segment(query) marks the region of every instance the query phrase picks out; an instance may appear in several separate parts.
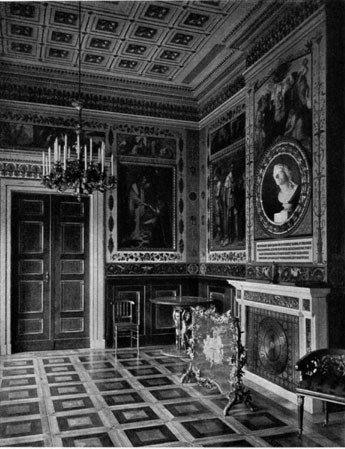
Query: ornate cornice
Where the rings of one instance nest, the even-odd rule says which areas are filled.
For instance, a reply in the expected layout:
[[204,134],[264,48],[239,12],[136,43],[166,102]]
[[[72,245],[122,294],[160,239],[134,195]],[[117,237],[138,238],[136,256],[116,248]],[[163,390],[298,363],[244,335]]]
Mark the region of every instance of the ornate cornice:
[[[115,96],[98,95],[81,93],[81,99],[85,109],[105,111],[128,114],[184,120],[191,121],[198,121],[199,119],[197,107],[182,104],[171,104],[167,103],[165,97],[161,102],[153,101],[148,101],[136,98],[126,98]],[[45,87],[37,86],[18,85],[4,82],[0,85],[1,99],[8,100],[13,100],[25,102],[64,106],[69,107],[76,98],[76,93],[68,90],[50,89]]]
[[[154,94],[159,91],[163,91],[168,95],[177,95],[181,97],[190,96],[192,100],[192,89],[188,87],[147,81],[148,80],[137,80],[130,78],[123,78],[111,76],[105,76],[104,74],[85,72],[82,75],[82,83],[88,83],[94,86],[95,81],[99,81],[99,86],[113,85],[116,89],[126,88],[126,87],[132,90],[136,87],[139,92],[151,90]],[[40,78],[49,79],[53,76],[60,80],[63,79],[68,79],[71,81],[76,82],[78,75],[77,71],[70,70],[63,68],[56,68],[33,65],[29,66],[25,64],[5,62],[3,61],[0,65],[3,72],[7,72],[11,77],[15,71],[18,76],[24,73],[28,76],[34,77],[39,76]]]
[[246,59],[246,68],[248,68],[261,58],[284,38],[294,30],[320,7],[324,4],[324,0],[307,0],[309,1],[297,2],[294,6],[290,8],[283,18],[273,26],[271,28],[252,48],[249,52]]
[[237,93],[245,86],[245,78],[241,75],[236,78],[234,82],[227,85],[225,87],[217,96],[204,105],[201,109],[200,114],[200,118],[204,117],[211,113],[211,112]]

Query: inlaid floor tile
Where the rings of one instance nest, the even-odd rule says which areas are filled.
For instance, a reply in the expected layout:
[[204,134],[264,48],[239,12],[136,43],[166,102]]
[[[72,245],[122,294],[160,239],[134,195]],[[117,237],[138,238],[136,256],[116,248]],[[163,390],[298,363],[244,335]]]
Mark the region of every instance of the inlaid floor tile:
[[[5,446],[7,447],[46,447],[46,444],[44,440],[38,440],[40,441],[24,442],[20,442],[13,444],[9,444]],[[1,447],[1,443],[0,445]]]
[[0,402],[3,401],[7,401],[25,399],[29,399],[36,398],[38,397],[37,390],[36,388],[31,388],[27,389],[16,389],[18,390],[12,389],[7,391],[7,390],[0,392]]
[[35,373],[34,368],[28,367],[30,368],[14,368],[4,369],[1,374],[1,377],[5,378],[17,376],[21,376],[32,375]]
[[25,377],[23,378],[13,378],[3,379],[1,382],[0,388],[4,388],[20,386],[25,386],[36,385],[36,381],[35,377]]
[[87,414],[83,414],[64,416],[58,416],[57,421],[59,429],[61,432],[73,430],[89,429],[95,427],[102,427],[104,426],[102,421],[97,413],[91,413]]
[[131,353],[128,352],[124,353],[118,353],[116,357],[119,361],[120,360],[137,359],[138,358],[136,353]]
[[4,366],[5,368],[12,367],[18,367],[29,366],[33,366],[33,360],[15,360],[11,361],[6,361],[4,362]]
[[253,431],[265,429],[275,428],[280,427],[288,425],[276,417],[267,412],[252,412],[254,413],[248,413],[246,416],[236,415],[236,419],[242,424],[249,429]]
[[174,383],[172,380],[167,377],[155,377],[151,378],[148,378],[138,379],[138,383],[139,381],[143,386],[148,388],[152,387],[165,386],[169,385],[173,385]]
[[126,381],[124,380],[117,380],[119,381],[99,382],[95,383],[95,384],[99,391],[119,390],[122,390],[133,389],[132,385]]
[[86,390],[83,384],[77,384],[75,385],[67,385],[50,387],[50,392],[52,396],[71,395],[75,394],[86,393]]
[[148,368],[129,369],[128,370],[132,375],[138,377],[148,375],[156,375],[161,374],[163,373],[156,368],[154,367],[146,367]]
[[83,367],[87,370],[91,370],[108,369],[110,368],[111,369],[115,367],[109,362],[101,361],[93,361],[88,363],[83,363]]
[[22,403],[8,404],[4,405],[0,405],[0,418],[7,418],[11,417],[22,416],[35,415],[40,413],[39,404],[38,402],[20,402]]
[[212,418],[210,419],[200,419],[197,421],[193,421],[181,422],[181,425],[195,438],[200,438],[222,436],[222,435],[235,433],[235,430],[218,418]]
[[121,360],[121,365],[124,367],[137,367],[150,365],[150,363],[146,360]]
[[124,405],[129,404],[133,404],[145,402],[141,395],[134,391],[120,394],[103,395],[103,397],[106,403],[110,406]]
[[70,372],[75,372],[75,369],[73,365],[59,365],[55,366],[46,366],[45,369],[46,373],[49,374],[61,373]]
[[49,385],[50,384],[58,383],[71,382],[81,382],[81,380],[78,374],[62,374],[58,375],[48,375],[47,377]]
[[189,393],[187,393],[184,389],[177,387],[175,388],[164,389],[156,390],[150,390],[150,392],[157,400],[161,401],[180,398],[182,399],[191,397]]
[[71,362],[70,358],[64,357],[51,357],[49,358],[43,358],[42,362],[43,362],[44,365],[51,365],[62,364],[71,363]]
[[157,415],[152,409],[152,408],[147,406],[145,407],[141,407],[133,409],[116,410],[112,410],[112,412],[115,417],[120,424],[125,424],[137,422],[147,421],[161,419]]
[[323,447],[318,443],[317,439],[311,438],[305,436],[301,439],[298,438],[298,432],[291,432],[287,433],[279,434],[275,435],[267,436],[260,437],[273,447],[309,447],[307,448],[316,447]]
[[125,430],[127,436],[133,446],[144,446],[164,444],[173,442],[178,440],[176,436],[172,432],[166,425],[157,425],[159,426],[143,427],[135,429]]
[[81,436],[66,437],[62,438],[62,443],[64,447],[87,447],[91,448],[96,447],[115,447],[112,441],[107,433],[99,433],[95,434],[86,435],[84,434]]
[[84,356],[79,356],[78,358],[82,363],[87,362],[95,363],[97,362],[108,361],[109,356],[107,355],[88,355]]
[[79,410],[83,409],[94,408],[94,405],[90,397],[86,396],[87,397],[76,397],[65,399],[57,399],[53,400],[53,404],[55,412],[62,412],[74,410]]
[[90,377],[94,380],[107,379],[121,378],[123,376],[117,371],[113,370],[111,371],[99,371],[89,372]]
[[1,423],[0,424],[0,434],[2,438],[11,438],[23,436],[28,436],[36,434],[42,434],[42,426],[41,419],[33,419],[31,420],[19,420]]
[[220,441],[215,443],[209,443],[203,444],[203,447],[249,447],[253,447],[253,444],[252,444],[248,441],[244,439],[239,439],[241,440]]
[[211,410],[206,407],[198,401],[191,401],[189,402],[182,402],[165,404],[164,406],[172,415],[176,417],[197,415],[211,412]]

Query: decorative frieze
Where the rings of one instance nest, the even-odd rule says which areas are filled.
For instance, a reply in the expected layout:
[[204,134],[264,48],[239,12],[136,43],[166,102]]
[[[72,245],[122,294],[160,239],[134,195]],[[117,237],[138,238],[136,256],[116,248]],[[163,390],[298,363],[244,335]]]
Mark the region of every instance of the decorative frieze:
[[269,265],[247,265],[247,269],[246,278],[249,280],[266,281],[278,283],[280,282],[289,283],[321,283],[326,282],[326,271],[325,267],[295,265],[291,266],[283,265],[273,263]]
[[324,0],[308,0],[310,1],[296,2],[294,7],[290,7],[287,14],[268,31],[254,46],[249,52],[246,61],[246,67],[248,68],[265,55],[270,50],[301,24],[304,21],[316,11],[320,6],[324,4]]
[[[168,118],[191,121],[199,121],[198,108],[190,105],[172,104],[165,101],[160,102],[140,100],[136,98],[127,98],[81,93],[81,99],[85,109],[97,110],[137,115]],[[76,92],[66,90],[50,89],[43,87],[32,85],[31,86],[6,83],[0,84],[1,99],[15,101],[55,105],[70,107],[76,96]]]
[[273,305],[286,308],[293,309],[299,309],[299,298],[290,296],[271,294],[265,293],[258,291],[248,291],[244,290],[244,296],[243,296],[245,300],[259,303]]
[[[182,263],[165,264],[163,265],[157,264],[149,264],[127,263],[121,264],[115,263],[111,263],[106,265],[106,276],[121,275],[148,275],[146,274],[155,275],[190,275],[189,265]],[[196,268],[194,266],[193,270]]]

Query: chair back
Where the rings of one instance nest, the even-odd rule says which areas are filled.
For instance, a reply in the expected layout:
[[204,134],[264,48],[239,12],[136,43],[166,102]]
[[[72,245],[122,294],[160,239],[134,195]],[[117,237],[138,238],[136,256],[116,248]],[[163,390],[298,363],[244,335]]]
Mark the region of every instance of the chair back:
[[113,320],[115,324],[122,323],[139,324],[138,314],[136,309],[136,303],[131,300],[115,300],[113,304]]

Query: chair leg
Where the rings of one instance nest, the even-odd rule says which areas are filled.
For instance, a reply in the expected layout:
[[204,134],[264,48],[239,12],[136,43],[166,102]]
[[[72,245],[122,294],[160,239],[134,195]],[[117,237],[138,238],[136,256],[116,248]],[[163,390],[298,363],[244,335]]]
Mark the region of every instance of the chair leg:
[[114,340],[115,352],[115,356],[117,356],[117,343],[118,345],[117,338],[117,329],[115,326],[115,329],[114,338],[115,336]]
[[325,401],[323,403],[325,415],[324,427],[328,426],[329,420],[329,410],[328,403],[329,402]]
[[137,344],[137,355],[139,358],[139,329],[137,329],[137,333],[136,337],[138,338],[136,338]]
[[298,417],[299,429],[299,433],[298,438],[300,438],[302,437],[303,427],[303,422],[304,404],[304,396],[300,396],[300,394],[297,398],[298,410]]

